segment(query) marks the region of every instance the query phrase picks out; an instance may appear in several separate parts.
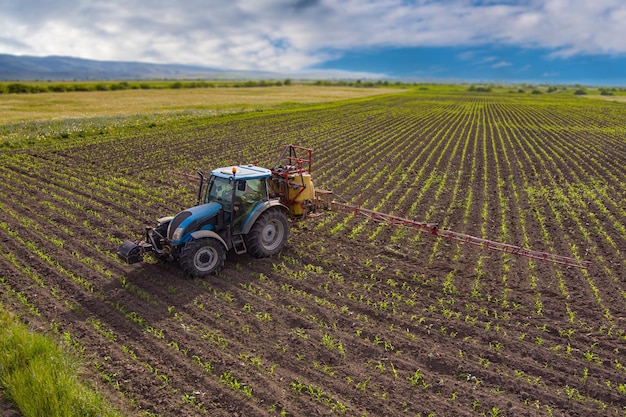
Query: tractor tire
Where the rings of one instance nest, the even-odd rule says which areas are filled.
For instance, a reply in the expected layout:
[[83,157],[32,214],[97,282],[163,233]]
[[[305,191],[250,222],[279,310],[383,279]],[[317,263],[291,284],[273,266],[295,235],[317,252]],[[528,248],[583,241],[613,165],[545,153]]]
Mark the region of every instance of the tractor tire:
[[201,238],[203,239],[192,240],[183,247],[180,254],[180,264],[183,271],[188,275],[194,278],[203,278],[218,271],[223,267],[226,255],[226,251],[222,243],[213,238]]
[[245,238],[248,253],[257,258],[269,257],[281,251],[288,239],[290,226],[287,216],[281,209],[273,208],[266,211],[258,218]]

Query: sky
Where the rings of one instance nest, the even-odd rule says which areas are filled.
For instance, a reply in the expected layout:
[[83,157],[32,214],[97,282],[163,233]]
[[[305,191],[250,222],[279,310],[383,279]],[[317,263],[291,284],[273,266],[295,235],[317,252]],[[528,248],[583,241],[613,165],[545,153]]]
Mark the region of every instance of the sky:
[[35,56],[68,56],[88,59],[200,65],[216,69],[270,71],[296,75],[314,72],[328,77],[405,80],[420,82],[455,82],[459,81],[626,86],[626,0],[313,0],[184,0],[0,0],[0,53]]

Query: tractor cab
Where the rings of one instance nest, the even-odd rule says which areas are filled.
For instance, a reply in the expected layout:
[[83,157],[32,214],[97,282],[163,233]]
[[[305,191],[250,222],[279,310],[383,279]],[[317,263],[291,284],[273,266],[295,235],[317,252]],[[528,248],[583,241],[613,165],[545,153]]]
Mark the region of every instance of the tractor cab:
[[267,180],[271,174],[271,170],[249,165],[247,166],[237,166],[221,168],[212,171],[208,183],[204,200],[205,204],[216,202],[220,204],[224,212],[224,222],[231,226],[232,234],[240,234],[247,220],[254,211],[262,207],[269,199],[267,187]]

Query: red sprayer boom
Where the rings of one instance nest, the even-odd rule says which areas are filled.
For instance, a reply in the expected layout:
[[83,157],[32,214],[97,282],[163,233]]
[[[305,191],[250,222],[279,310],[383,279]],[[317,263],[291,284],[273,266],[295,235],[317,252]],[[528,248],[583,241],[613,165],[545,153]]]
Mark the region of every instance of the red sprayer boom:
[[440,237],[454,240],[487,249],[494,250],[530,258],[583,269],[589,268],[591,262],[549,253],[533,250],[519,246],[498,242],[439,228],[435,225],[418,222],[413,220],[371,210],[356,206],[329,200],[332,193],[324,191],[320,194],[318,189],[315,195],[321,197],[318,201],[322,201],[321,206],[333,211],[348,212],[360,217],[379,223],[402,227],[427,233]]

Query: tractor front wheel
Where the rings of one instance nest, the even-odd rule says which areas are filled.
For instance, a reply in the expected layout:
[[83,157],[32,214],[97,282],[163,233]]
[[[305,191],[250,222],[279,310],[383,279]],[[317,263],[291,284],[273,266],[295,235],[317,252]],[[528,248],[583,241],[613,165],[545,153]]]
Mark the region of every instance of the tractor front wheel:
[[289,233],[289,223],[286,214],[280,209],[273,208],[266,211],[256,220],[250,231],[246,236],[246,243],[248,252],[255,257],[259,258],[271,256],[281,251],[286,243]]
[[190,276],[196,278],[203,278],[221,269],[224,263],[226,252],[223,244],[216,239],[212,238],[204,238],[200,239],[189,241],[182,249],[180,256],[180,264],[183,271]]

